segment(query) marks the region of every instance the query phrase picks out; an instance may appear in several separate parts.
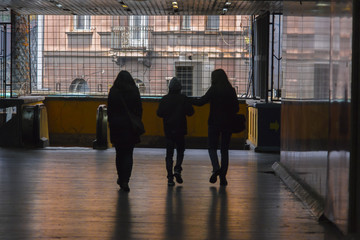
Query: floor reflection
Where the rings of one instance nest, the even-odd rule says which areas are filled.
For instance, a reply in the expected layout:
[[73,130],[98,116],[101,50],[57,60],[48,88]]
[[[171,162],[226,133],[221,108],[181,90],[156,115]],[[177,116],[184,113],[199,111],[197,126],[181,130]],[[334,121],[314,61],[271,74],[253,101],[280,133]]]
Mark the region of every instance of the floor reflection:
[[131,222],[132,224],[131,217],[131,207],[129,201],[129,194],[121,191],[119,191],[117,204],[116,211],[115,225],[114,234],[112,238],[114,240],[120,240],[132,239],[131,228],[132,227]]
[[207,239],[221,239],[225,240],[228,239],[228,202],[227,198],[226,187],[220,186],[218,190],[216,187],[210,187],[211,197],[211,201],[208,216],[208,234]]
[[182,196],[182,186],[177,186],[176,188],[172,187],[168,187],[166,198],[166,204],[165,223],[166,227],[165,234],[165,239],[183,239],[184,235],[184,212]]
[[330,228],[323,224],[319,224],[302,204],[280,181],[276,176],[268,172],[273,162],[278,159],[278,155],[263,154],[247,151],[231,151],[231,167],[228,174],[229,186],[220,188],[219,183],[209,184],[208,179],[211,168],[209,163],[207,150],[186,150],[193,159],[184,162],[184,183],[175,187],[167,187],[162,149],[137,149],[133,175],[130,183],[131,193],[118,192],[114,162],[115,150],[104,151],[99,154],[86,150],[63,150],[17,151],[0,149],[0,239],[24,240],[33,239],[76,239],[80,240],[99,239],[127,240],[131,239],[166,240],[172,239],[197,240],[286,240],[290,239],[335,240]]

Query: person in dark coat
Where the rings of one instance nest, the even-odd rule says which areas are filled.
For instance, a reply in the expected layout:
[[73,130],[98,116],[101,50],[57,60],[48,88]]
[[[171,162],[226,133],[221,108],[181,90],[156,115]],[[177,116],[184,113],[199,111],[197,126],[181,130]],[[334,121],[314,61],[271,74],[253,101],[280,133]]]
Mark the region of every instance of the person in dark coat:
[[[166,139],[166,164],[168,183],[169,187],[175,185],[173,178],[174,176],[177,182],[181,184],[183,181],[181,176],[185,147],[185,136],[187,133],[187,121],[186,116],[190,116],[194,114],[194,110],[187,96],[181,94],[182,87],[180,81],[175,77],[171,79],[169,86],[169,93],[162,98],[159,104],[157,115],[163,119],[164,131]],[[175,146],[176,148],[176,164],[174,168],[174,175],[173,172],[173,157]]]
[[140,136],[132,130],[132,126],[130,118],[127,112],[126,108],[136,116],[142,119],[142,105],[139,91],[130,73],[124,70],[120,72],[115,80],[113,85],[110,90],[108,97],[107,109],[111,143],[115,146],[116,152],[116,166],[118,177],[117,183],[123,191],[130,191],[129,185],[128,185],[132,170],[133,162],[133,152],[135,145],[140,142]]
[[[231,130],[231,123],[234,116],[239,110],[239,105],[235,89],[231,85],[225,72],[223,69],[215,69],[211,75],[211,85],[205,95],[199,98],[192,99],[193,105],[201,106],[207,103],[210,103],[210,111],[208,121],[208,150],[212,165],[213,171],[209,181],[214,184],[217,180],[218,175],[220,178],[220,185],[226,186],[228,184],[226,177],[229,161],[229,156],[228,152],[232,133]],[[221,157],[221,165],[220,167],[217,152],[219,141],[221,139],[220,149]]]

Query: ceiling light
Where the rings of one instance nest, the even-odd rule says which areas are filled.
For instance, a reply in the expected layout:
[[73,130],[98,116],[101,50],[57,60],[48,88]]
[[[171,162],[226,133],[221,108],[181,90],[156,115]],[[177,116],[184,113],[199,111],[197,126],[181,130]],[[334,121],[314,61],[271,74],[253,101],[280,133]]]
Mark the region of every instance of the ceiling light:
[[231,4],[231,2],[227,2],[226,1],[225,6],[230,6]]
[[316,3],[316,6],[321,7],[329,7],[330,5],[330,3],[326,3],[322,2],[324,3],[321,2],[320,3]]
[[178,10],[178,4],[175,0],[174,2],[173,0],[172,5],[174,12],[178,12],[179,8]]
[[62,4],[58,3],[55,5],[59,8],[62,8]]
[[128,9],[129,8],[127,4],[123,1],[119,1],[119,0],[118,1],[121,5],[123,8]]

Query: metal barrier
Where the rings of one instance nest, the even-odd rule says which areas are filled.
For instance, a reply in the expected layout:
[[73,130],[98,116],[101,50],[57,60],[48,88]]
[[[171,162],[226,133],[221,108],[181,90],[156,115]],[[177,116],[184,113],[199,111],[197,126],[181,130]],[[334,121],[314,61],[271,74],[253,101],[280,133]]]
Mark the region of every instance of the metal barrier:
[[247,142],[250,146],[253,149],[257,152],[280,152],[280,130],[281,104],[275,103],[257,103],[248,106],[248,138]]
[[49,137],[47,113],[46,107],[42,102],[45,97],[19,97],[21,98],[1,99],[0,104],[0,146],[5,147],[44,147],[49,145]]
[[93,145],[93,149],[102,149],[102,150],[106,149],[111,146],[109,139],[108,123],[107,110],[107,106],[103,104],[99,106],[97,110],[96,123],[96,140],[94,140]]
[[49,136],[48,131],[47,114],[46,107],[42,104],[38,104],[36,105],[24,105],[22,108],[22,125],[21,123],[22,129],[22,142],[25,146],[44,147],[49,146]]
[[25,100],[19,99],[1,99],[0,102],[0,146],[5,147],[18,147],[22,146],[21,129],[21,107]]

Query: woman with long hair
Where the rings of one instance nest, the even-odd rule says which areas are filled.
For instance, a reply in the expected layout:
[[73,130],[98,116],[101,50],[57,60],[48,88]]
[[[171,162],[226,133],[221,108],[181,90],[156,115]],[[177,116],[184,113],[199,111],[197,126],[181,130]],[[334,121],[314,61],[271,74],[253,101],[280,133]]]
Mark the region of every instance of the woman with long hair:
[[123,191],[130,191],[129,185],[128,185],[132,170],[133,162],[133,152],[135,145],[140,142],[140,135],[133,130],[131,120],[129,114],[130,113],[141,120],[142,116],[142,105],[139,91],[130,73],[124,70],[120,72],[115,80],[113,85],[110,90],[108,97],[108,104],[107,109],[110,132],[110,139],[116,150],[116,166],[118,178],[117,183]]
[[[233,117],[239,110],[239,106],[236,92],[229,81],[224,69],[215,69],[211,75],[211,85],[205,95],[199,98],[192,99],[192,103],[195,105],[200,106],[210,102],[210,111],[208,121],[208,150],[213,169],[209,182],[214,184],[217,180],[218,175],[220,179],[220,185],[225,186],[228,184],[226,177],[229,163],[229,154],[228,152],[232,133],[231,128]],[[219,143],[220,141],[221,166],[219,163],[217,152]]]

